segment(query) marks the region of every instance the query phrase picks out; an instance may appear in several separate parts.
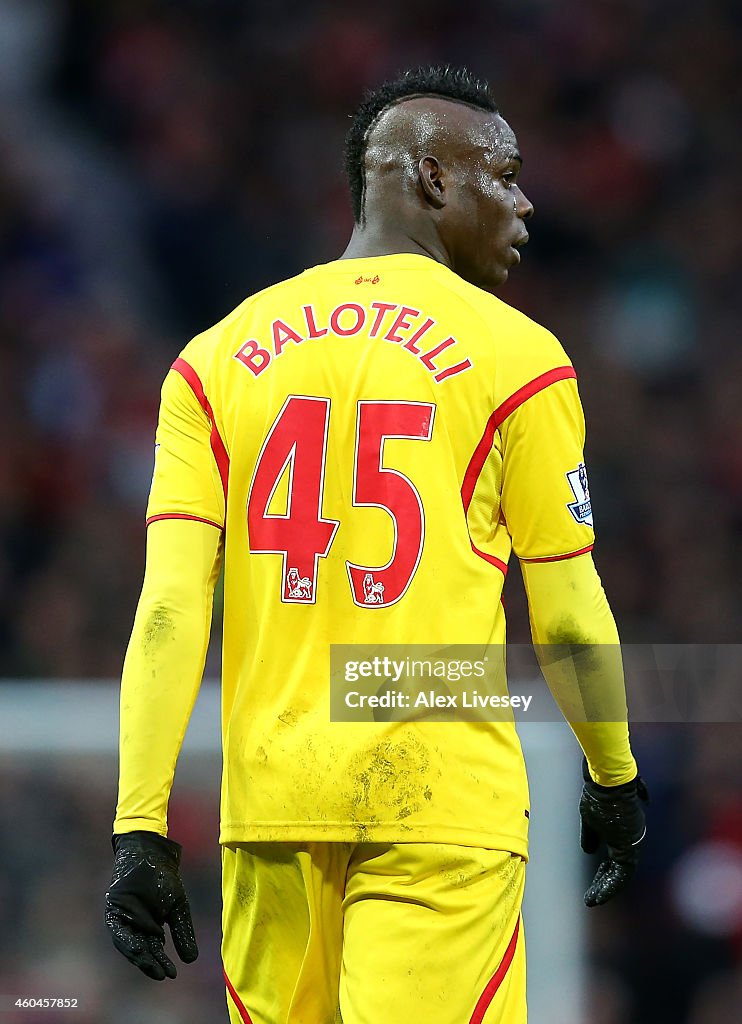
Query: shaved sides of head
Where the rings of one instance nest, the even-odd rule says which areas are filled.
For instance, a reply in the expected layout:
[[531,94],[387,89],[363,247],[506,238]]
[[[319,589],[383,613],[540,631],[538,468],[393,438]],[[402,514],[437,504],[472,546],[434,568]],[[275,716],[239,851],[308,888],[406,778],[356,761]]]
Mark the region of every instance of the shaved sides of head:
[[[455,125],[451,124],[451,100],[426,96],[406,98],[383,110],[371,126],[366,136],[364,159],[364,168],[367,175],[384,168],[409,163],[409,170],[415,168],[417,163],[433,146],[445,149],[458,134],[457,127],[461,120],[456,116]],[[454,107],[452,113],[458,113]]]
[[432,67],[412,70],[368,93],[354,116],[346,138],[345,151],[345,168],[351,194],[354,218],[357,224],[362,223],[366,185],[366,168],[382,171],[388,166],[414,162],[416,153],[426,142],[439,141],[445,143],[447,132],[444,104],[404,103],[404,107],[391,111],[405,101],[424,98],[445,100],[494,114],[498,111],[487,84],[476,78],[465,68]]

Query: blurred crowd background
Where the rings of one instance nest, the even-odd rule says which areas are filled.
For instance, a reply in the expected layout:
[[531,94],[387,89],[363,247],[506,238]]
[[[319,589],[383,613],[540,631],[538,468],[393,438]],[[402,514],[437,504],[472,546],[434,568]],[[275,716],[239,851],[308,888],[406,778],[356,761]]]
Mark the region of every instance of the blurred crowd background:
[[[625,642],[730,643],[739,639],[742,518],[742,353],[739,328],[742,8],[733,0],[456,0],[379,0],[373,4],[287,0],[0,0],[0,677],[104,677],[118,675],[141,580],[146,502],[160,382],[181,347],[251,292],[341,253],[352,226],[340,158],[348,118],[366,88],[415,63],[459,62],[488,78],[525,154],[522,184],[536,207],[526,256],[501,296],[556,332],[576,364],[588,425],[588,460],[597,531],[596,560]],[[652,834],[640,882],[620,905],[591,915],[593,976],[590,1024],[729,1024],[742,1013],[742,759],[738,726],[637,727],[638,758],[653,787]],[[77,785],[48,794],[37,773],[7,767],[0,779],[0,823],[21,822],[0,860],[0,964],[8,964],[40,930],[51,943],[55,936],[30,871],[78,902],[107,854],[91,822],[110,818],[110,792],[101,819]],[[509,581],[510,638],[527,640],[527,620],[517,578]],[[32,811],[41,801],[57,810],[42,828]],[[191,1006],[166,1021],[205,1020]]]

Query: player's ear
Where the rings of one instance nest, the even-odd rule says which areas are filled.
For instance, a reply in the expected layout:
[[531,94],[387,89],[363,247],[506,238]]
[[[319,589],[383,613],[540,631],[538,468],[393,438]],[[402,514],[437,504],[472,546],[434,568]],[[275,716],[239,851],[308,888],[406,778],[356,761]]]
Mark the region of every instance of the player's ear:
[[422,158],[419,163],[418,168],[419,181],[425,198],[435,209],[441,209],[446,205],[447,199],[443,169],[436,157],[428,155]]

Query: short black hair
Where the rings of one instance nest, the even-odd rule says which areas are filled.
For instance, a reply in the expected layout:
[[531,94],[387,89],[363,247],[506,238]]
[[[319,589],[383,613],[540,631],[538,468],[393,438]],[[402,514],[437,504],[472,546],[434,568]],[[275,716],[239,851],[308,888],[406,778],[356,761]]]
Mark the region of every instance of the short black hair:
[[362,222],[365,185],[365,158],[367,139],[372,128],[380,116],[387,108],[413,96],[438,96],[496,114],[498,109],[487,82],[479,79],[464,67],[445,66],[421,67],[405,71],[396,78],[368,91],[354,115],[345,140],[344,159],[345,171],[350,191],[355,223]]

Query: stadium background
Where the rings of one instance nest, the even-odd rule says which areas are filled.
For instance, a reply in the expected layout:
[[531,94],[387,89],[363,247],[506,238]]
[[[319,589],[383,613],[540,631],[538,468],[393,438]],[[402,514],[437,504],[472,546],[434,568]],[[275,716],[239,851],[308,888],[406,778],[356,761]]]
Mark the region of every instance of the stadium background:
[[[344,129],[364,87],[416,62],[459,62],[488,77],[525,153],[523,184],[537,211],[525,259],[502,296],[556,332],[577,365],[588,424],[588,458],[598,534],[595,558],[626,642],[732,643],[739,638],[742,502],[742,348],[739,342],[741,13],[732,0],[573,0],[321,2],[209,0],[0,0],[0,677],[8,680],[92,680],[118,675],[143,567],[143,510],[151,469],[153,427],[161,378],[183,343],[257,288],[339,254],[352,226],[339,164]],[[742,1008],[742,749],[738,725],[636,727],[636,752],[652,787],[651,832],[640,879],[620,903],[589,915],[589,1024],[731,1024]],[[113,762],[19,756],[0,750],[0,993],[20,992],[40,962],[72,984],[94,974],[99,1008],[64,1019],[165,1024],[210,1020],[220,997],[218,972],[202,959],[163,994],[151,995],[109,946],[98,917],[110,861],[107,840],[114,795]],[[172,814],[172,832],[185,844],[201,942],[216,942],[216,800],[195,783],[181,787]],[[527,640],[527,621],[516,571],[508,587],[511,640]],[[559,928],[546,906],[539,927]],[[208,672],[218,671],[218,649],[213,644]],[[563,825],[577,842],[576,819]],[[51,1017],[24,1013],[25,1024]]]

